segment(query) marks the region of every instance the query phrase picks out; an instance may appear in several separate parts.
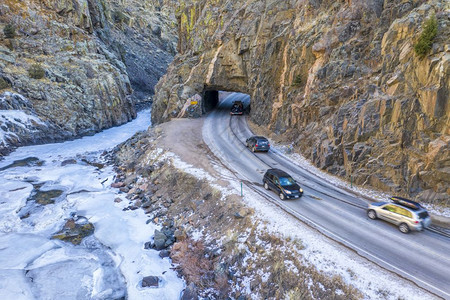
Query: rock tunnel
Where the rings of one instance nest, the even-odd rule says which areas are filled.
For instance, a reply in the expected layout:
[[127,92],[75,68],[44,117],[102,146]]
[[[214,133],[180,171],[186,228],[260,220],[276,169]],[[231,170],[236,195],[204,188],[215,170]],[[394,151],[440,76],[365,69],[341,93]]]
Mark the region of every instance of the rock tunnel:
[[[251,97],[247,94],[239,92],[218,90],[205,90],[202,94],[202,99],[201,104],[202,114],[205,114],[219,107],[221,108],[219,109],[227,111],[230,110],[232,106],[234,101],[242,101],[244,105],[244,113],[250,113],[250,99]],[[231,98],[227,97],[231,96]]]

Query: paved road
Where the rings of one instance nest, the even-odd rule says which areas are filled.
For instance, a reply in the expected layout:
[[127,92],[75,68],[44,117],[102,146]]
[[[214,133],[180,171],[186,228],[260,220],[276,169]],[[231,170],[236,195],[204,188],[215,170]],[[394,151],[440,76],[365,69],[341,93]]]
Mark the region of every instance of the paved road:
[[[367,201],[348,191],[338,188],[331,183],[300,167],[272,150],[268,153],[253,153],[245,147],[245,139],[252,135],[247,125],[245,116],[231,116],[229,112],[233,101],[240,100],[246,103],[251,102],[249,96],[241,94],[232,94],[221,102],[216,110],[210,113],[206,119],[203,129],[203,138],[214,154],[220,158],[224,164],[236,173],[238,177],[270,201],[275,201],[287,211],[301,220],[320,231],[327,236],[355,250],[358,254],[395,273],[414,282],[421,287],[445,299],[450,299],[450,238],[438,234],[430,231],[414,232],[406,235],[401,233],[397,227],[380,220],[370,220],[366,215]],[[265,170],[273,167],[283,169],[292,175],[300,184],[304,190],[304,195],[301,199],[281,201],[275,193],[265,190],[262,186],[262,178]]]

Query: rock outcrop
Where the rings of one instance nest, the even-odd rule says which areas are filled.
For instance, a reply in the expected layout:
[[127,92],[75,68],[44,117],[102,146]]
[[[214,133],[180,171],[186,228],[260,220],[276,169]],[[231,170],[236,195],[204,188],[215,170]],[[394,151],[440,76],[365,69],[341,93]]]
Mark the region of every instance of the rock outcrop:
[[47,142],[53,142],[65,137],[69,138],[71,135],[52,123],[47,121],[42,121],[32,107],[30,101],[18,94],[6,92],[0,95],[0,157],[7,154],[11,151],[11,145],[17,146]]
[[153,88],[157,81],[164,73],[176,50],[175,20],[172,1],[161,1],[157,0],[139,1],[132,0],[122,1],[81,0],[69,1],[35,0],[19,1],[12,0],[0,3],[0,98],[7,98],[5,92],[18,94],[27,99],[30,108],[43,124],[59,129],[47,139],[36,138],[47,134],[40,129],[25,132],[16,139],[9,138],[6,145],[0,145],[0,153],[6,153],[16,146],[53,140],[59,140],[93,133],[128,121],[136,116],[135,105],[141,101],[149,101],[153,93]]
[[[251,121],[276,133],[319,167],[363,185],[368,185],[393,193],[414,196],[430,201],[448,199],[450,192],[450,104],[449,96],[450,75],[450,4],[447,0],[411,1],[356,0],[336,1],[323,0],[271,1],[212,1],[202,0],[198,1],[182,1],[177,12],[179,31],[178,54],[165,75],[158,83],[152,113],[152,122],[159,123],[181,115],[185,112],[205,112],[208,92],[214,90],[237,91],[251,95]],[[436,16],[439,30],[429,53],[422,59],[415,54],[414,46],[422,31],[424,20]]]

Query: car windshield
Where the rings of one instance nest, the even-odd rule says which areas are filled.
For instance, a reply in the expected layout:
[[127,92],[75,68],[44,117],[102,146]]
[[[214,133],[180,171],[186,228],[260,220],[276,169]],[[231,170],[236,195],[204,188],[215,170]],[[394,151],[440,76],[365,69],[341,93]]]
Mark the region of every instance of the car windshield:
[[289,177],[281,177],[279,178],[280,182],[280,185],[283,186],[289,186],[295,184],[295,180],[293,178]]

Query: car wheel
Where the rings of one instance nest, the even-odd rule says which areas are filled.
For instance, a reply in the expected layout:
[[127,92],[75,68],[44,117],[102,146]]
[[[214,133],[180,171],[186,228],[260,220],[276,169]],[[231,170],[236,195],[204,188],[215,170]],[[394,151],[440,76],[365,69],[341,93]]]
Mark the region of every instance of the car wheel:
[[373,220],[377,219],[377,216],[375,211],[371,209],[371,210],[368,211],[367,214],[368,217]]
[[267,182],[264,182],[264,188],[267,190],[269,190],[269,187]]
[[401,223],[399,226],[399,230],[403,233],[405,234],[409,233],[410,230],[407,224],[405,223]]
[[279,196],[281,200],[285,200],[285,195],[282,193],[280,193]]

